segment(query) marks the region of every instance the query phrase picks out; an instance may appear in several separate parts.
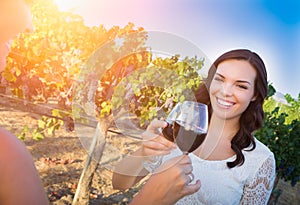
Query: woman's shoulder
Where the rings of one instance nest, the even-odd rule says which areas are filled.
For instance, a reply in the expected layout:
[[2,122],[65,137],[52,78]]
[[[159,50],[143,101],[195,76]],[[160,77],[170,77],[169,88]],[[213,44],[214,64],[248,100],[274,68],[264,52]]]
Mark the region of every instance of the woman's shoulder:
[[[24,143],[19,140],[16,136],[2,128],[0,128],[0,182],[1,180],[0,189],[0,204],[48,204],[46,196],[44,192],[42,183],[39,177],[39,174],[36,168],[32,157],[30,153],[27,149]],[[15,193],[18,193],[18,197],[14,197]],[[10,191],[14,189],[14,192]]]
[[255,137],[255,143],[256,145],[254,150],[250,151],[248,151],[244,150],[243,153],[245,157],[245,162],[247,162],[251,164],[257,164],[255,165],[259,166],[260,162],[262,163],[268,159],[275,160],[273,152],[263,143],[257,139]]
[[16,148],[20,146],[22,146],[22,142],[20,142],[20,141],[16,136],[9,132],[5,129],[4,128],[0,128],[0,148],[3,148],[0,151],[4,149],[11,149],[9,148],[14,147]]
[[273,155],[273,152],[268,148],[270,147],[268,147],[263,143],[256,138],[255,137],[256,148],[254,150],[255,152],[263,154],[268,156]]
[[[275,173],[276,162],[275,161],[275,157],[272,151],[263,143],[257,139],[255,139],[256,146],[254,150],[250,151],[243,151],[245,157],[244,168],[246,171],[248,175],[247,179],[253,179],[256,175],[258,173]],[[261,171],[259,170],[263,170],[263,172]]]
[[0,128],[0,153],[1,163],[7,163],[7,161],[12,160],[17,161],[20,159],[32,159],[29,157],[31,157],[26,147],[23,142],[22,142],[14,135],[6,130],[2,128]]
[[0,128],[0,150],[1,154],[5,150],[9,151],[12,148],[10,147],[15,147],[16,143],[17,145],[18,143],[15,138],[15,136],[10,133],[3,128]]

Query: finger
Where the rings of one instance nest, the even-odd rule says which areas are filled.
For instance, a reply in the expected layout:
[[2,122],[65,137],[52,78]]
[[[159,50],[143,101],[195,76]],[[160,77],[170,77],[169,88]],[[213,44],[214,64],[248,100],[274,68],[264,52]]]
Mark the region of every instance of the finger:
[[157,132],[159,128],[163,128],[167,126],[167,122],[161,120],[155,119],[149,124],[149,126],[147,128],[148,131],[151,131],[156,133]]
[[189,156],[187,155],[180,155],[182,156],[178,156],[180,157],[179,162],[180,165],[191,165],[192,163],[192,162]]
[[172,148],[176,148],[176,146],[174,142],[172,142],[164,137],[161,130],[165,127],[168,126],[168,123],[164,121],[156,119],[154,119],[149,125],[146,130],[142,135],[143,139],[146,140],[150,140],[154,139],[160,141],[160,142],[168,147]]
[[144,141],[153,140],[157,138],[157,136],[158,138],[160,134],[158,133],[156,133],[150,130],[147,130],[141,134],[142,138]]
[[145,136],[143,140],[143,144],[151,144],[156,143],[161,145],[162,146],[166,147],[166,149],[172,149],[176,148],[176,145],[172,142],[169,141],[160,135],[156,135],[152,133],[153,134],[149,133],[151,134],[147,134],[147,136]]
[[148,130],[143,133],[142,132],[143,142],[144,144],[148,143],[152,141],[154,141],[161,144],[167,148],[165,149],[172,149],[176,148],[176,147],[175,143],[172,142],[168,140],[164,137],[163,136],[162,134],[156,134]]
[[185,184],[187,187],[189,183],[190,184],[192,181],[191,177],[189,176],[191,175],[186,175],[185,173],[184,177],[185,175]]
[[182,166],[183,172],[185,175],[192,174],[193,168],[194,167],[190,164],[184,164],[186,165]]
[[158,150],[165,150],[165,149],[167,150],[166,146],[165,146],[162,144],[158,142],[153,140],[149,140],[149,141],[144,142],[143,141],[142,146],[147,149]]
[[189,157],[185,155],[182,155],[178,156],[171,158],[166,161],[166,163],[172,166],[174,166],[178,168],[179,168],[180,172],[183,174],[190,171],[188,170],[191,168],[184,168],[188,166],[192,166],[192,165],[191,161]]
[[164,145],[170,149],[175,149],[177,146],[175,143],[170,141],[164,137],[162,136],[164,135],[159,135],[159,137],[157,139],[158,142]]
[[171,153],[171,149],[169,149],[162,145],[158,143],[154,142],[148,142],[150,143],[143,144],[143,148],[142,149],[145,157],[146,156],[152,156],[163,155],[167,155]]
[[200,179],[199,181],[198,179],[194,184],[190,184],[186,185],[183,191],[183,194],[186,195],[190,195],[195,193],[200,189],[201,185]]
[[164,156],[170,154],[170,151],[166,151],[156,150],[147,149],[146,151],[145,149],[143,156]]
[[192,173],[188,174],[185,174],[184,176],[185,180],[185,184],[187,185],[191,183],[194,179],[194,174]]
[[186,175],[189,176],[190,180],[190,184],[194,179],[194,174],[193,173],[190,173]]

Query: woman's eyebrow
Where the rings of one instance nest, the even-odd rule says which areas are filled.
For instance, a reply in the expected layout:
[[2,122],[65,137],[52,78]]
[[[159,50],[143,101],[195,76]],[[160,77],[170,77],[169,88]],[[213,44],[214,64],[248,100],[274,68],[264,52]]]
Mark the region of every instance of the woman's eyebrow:
[[242,83],[246,83],[250,85],[252,85],[252,83],[248,81],[244,80],[238,80],[235,82]]
[[221,75],[221,74],[216,72],[216,76],[217,75],[220,77],[225,78],[225,76]]

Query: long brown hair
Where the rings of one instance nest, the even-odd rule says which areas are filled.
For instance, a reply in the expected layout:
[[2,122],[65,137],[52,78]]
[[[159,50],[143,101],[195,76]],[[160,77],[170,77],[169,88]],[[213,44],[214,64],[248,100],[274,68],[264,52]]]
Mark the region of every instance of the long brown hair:
[[251,148],[245,151],[251,151],[255,149],[256,146],[254,138],[252,134],[255,130],[260,128],[262,124],[264,118],[263,103],[268,91],[267,75],[265,66],[263,61],[258,54],[249,50],[245,49],[237,49],[225,53],[218,58],[216,60],[210,68],[208,72],[208,75],[204,82],[195,93],[196,98],[198,102],[204,103],[208,105],[209,109],[209,116],[213,112],[210,101],[209,92],[210,86],[213,78],[216,72],[218,65],[222,62],[231,59],[244,60],[250,63],[256,71],[255,87],[254,96],[256,97],[254,101],[251,101],[247,108],[241,116],[239,120],[240,124],[240,128],[233,138],[231,142],[231,147],[236,154],[236,159],[231,162],[227,162],[227,166],[231,168],[242,165],[245,160],[242,150],[248,147]]

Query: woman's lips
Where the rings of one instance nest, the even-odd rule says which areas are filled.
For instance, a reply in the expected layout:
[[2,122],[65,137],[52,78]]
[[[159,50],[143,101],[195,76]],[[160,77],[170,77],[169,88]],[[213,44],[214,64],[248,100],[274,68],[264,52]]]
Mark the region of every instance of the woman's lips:
[[222,98],[217,98],[217,103],[223,107],[228,108],[229,108],[235,105],[235,103],[230,101],[221,99]]

